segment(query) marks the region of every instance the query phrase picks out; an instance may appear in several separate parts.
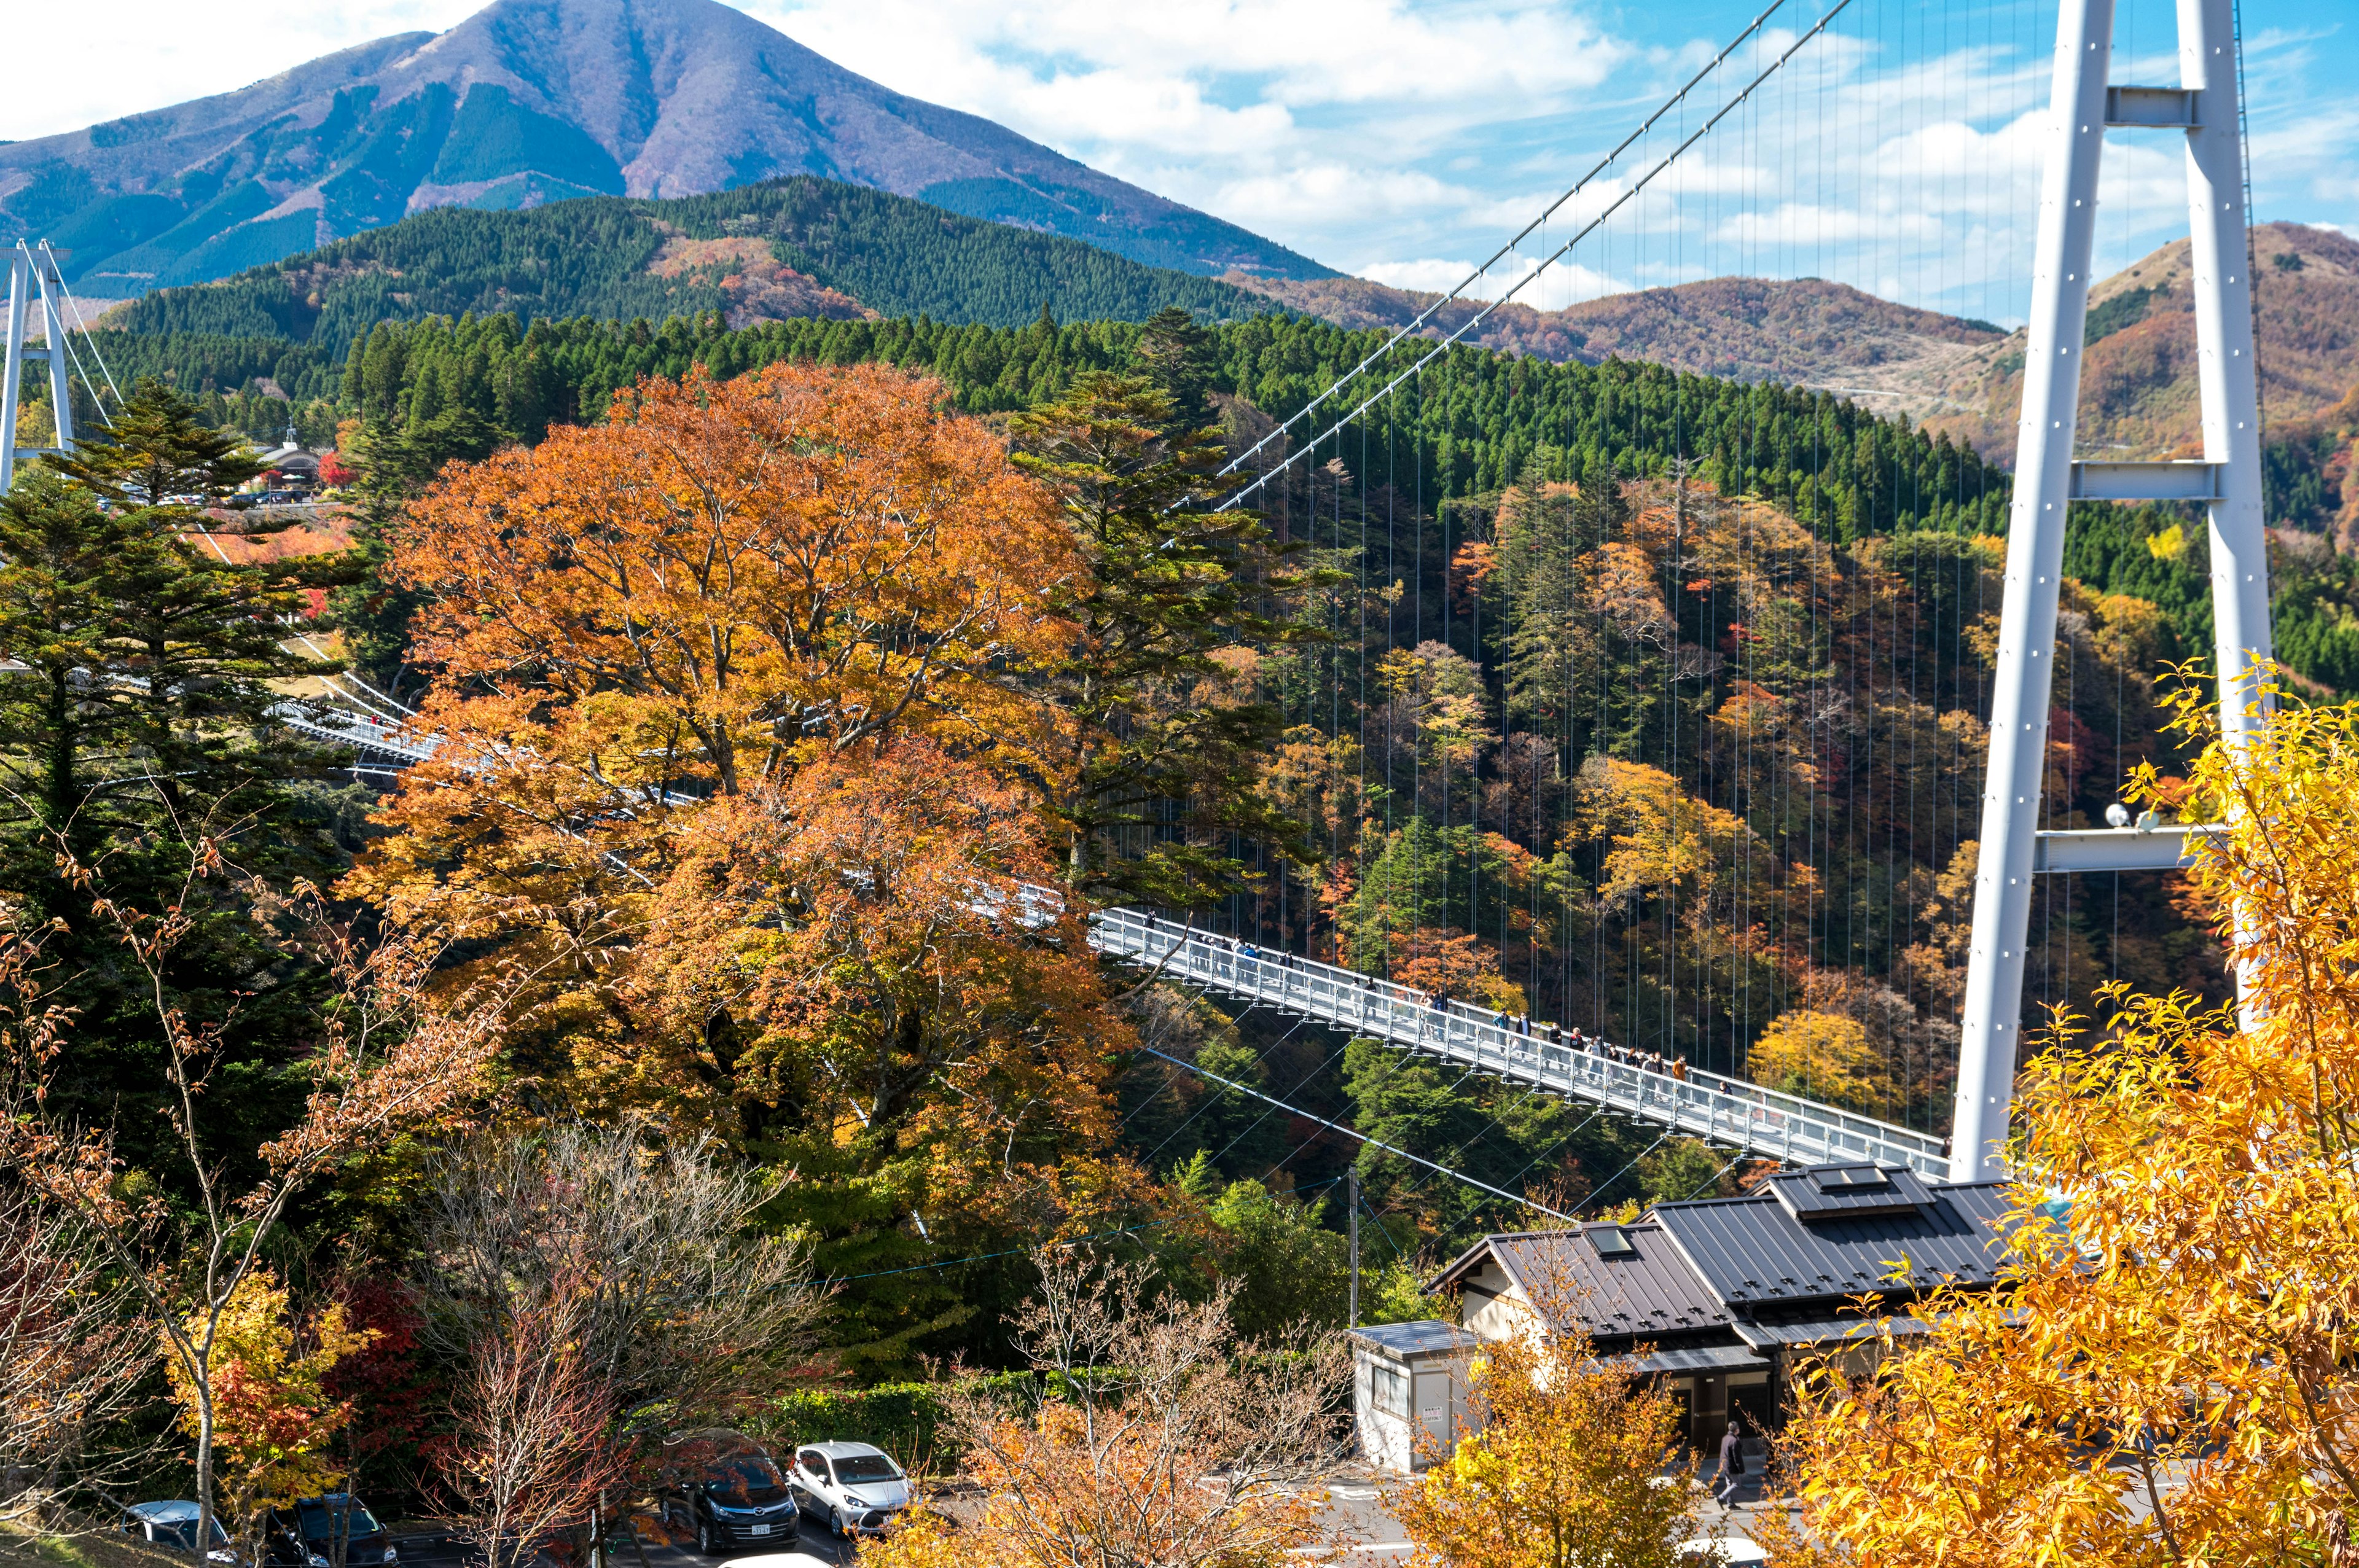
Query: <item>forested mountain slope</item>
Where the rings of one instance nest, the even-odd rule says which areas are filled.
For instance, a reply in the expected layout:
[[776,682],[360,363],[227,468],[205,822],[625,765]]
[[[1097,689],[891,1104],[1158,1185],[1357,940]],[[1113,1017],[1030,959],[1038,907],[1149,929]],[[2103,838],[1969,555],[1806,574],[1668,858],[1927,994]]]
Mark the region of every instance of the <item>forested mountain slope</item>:
[[445,34],[403,33],[321,58],[238,91],[0,148],[0,232],[44,234],[72,252],[71,278],[86,295],[116,297],[226,276],[440,206],[511,210],[587,195],[686,196],[806,172],[914,197],[977,218],[1081,239],[1137,261],[1192,272],[1317,277],[1329,269],[1248,232],[1092,169],[992,122],[905,96],[835,65],[765,24],[716,0],[498,0]]
[[1242,317],[1275,308],[1257,296],[1212,279],[1142,265],[1076,241],[957,216],[919,202],[807,175],[708,196],[671,199],[593,198],[512,212],[438,210],[216,283],[163,290],[118,308],[108,321],[137,336],[193,333],[311,343],[334,359],[379,322],[465,313],[654,320],[718,311],[734,326],[788,318],[921,314],[953,324],[1022,325],[1046,309],[1061,319],[1140,319],[1169,305],[1211,318]]
[[[2124,458],[2158,458],[2184,454],[2200,438],[2196,332],[2186,239],[2157,251],[2098,283],[2091,291],[2079,433],[2083,452]],[[2259,366],[2266,423],[2271,431],[2310,419],[2359,385],[2359,242],[2330,230],[2277,222],[2255,229]],[[2024,334],[2018,331],[1896,387],[1935,422],[2002,461],[2011,461],[2021,392]],[[2288,519],[2316,527],[2322,518]]]
[[[1743,380],[1766,379],[1857,395],[1863,382],[1886,383],[1905,368],[1942,364],[2005,337],[1996,327],[1887,302],[1847,286],[1820,279],[1722,278],[1617,294],[1547,312],[1513,300],[1493,309],[1468,340],[1489,348],[1593,363],[1611,357],[1655,362],[1680,370]],[[1300,310],[1350,328],[1402,327],[1435,304],[1439,294],[1396,288],[1354,277],[1288,281],[1236,274],[1228,280]],[[1454,331],[1485,308],[1481,301],[1459,300],[1436,309],[1427,330],[1431,336]]]

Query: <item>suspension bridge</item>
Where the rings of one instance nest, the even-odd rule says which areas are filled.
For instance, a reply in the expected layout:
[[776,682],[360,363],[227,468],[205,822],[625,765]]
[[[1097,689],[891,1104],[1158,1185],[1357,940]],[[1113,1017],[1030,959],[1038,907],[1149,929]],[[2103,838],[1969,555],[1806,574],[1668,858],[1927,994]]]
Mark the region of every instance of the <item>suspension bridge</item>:
[[[2233,747],[2260,720],[2251,672],[2270,646],[2239,52],[2234,0],[2179,0],[2177,83],[2116,81],[2114,0],[2063,0],[2056,22],[2000,612],[1979,709],[1989,720],[1962,998],[1956,1009],[1958,1075],[1948,1137],[1603,1038],[1433,996],[1386,979],[1130,908],[1093,915],[1092,943],[1124,962],[1238,1000],[1729,1150],[1788,1162],[1873,1161],[1968,1180],[2001,1174],[2036,886],[2080,873],[2167,871],[2188,865],[2214,826],[2044,827],[2068,511],[2075,501],[2164,502],[2201,508],[2207,518],[2222,729]],[[1382,560],[1371,540],[1368,429],[1383,418],[1387,491],[1399,493],[1390,412],[1436,362],[1624,213],[1679,182],[1723,126],[1741,126],[1843,16],[1877,0],[1832,0],[1809,26],[1774,36],[1778,0],[1494,255],[1231,460],[1234,488],[1219,504],[1293,507],[1296,482],[1312,523],[1332,503],[1328,545],[1358,550],[1364,646],[1371,575],[1395,571],[1389,498]],[[2202,415],[2201,458],[2159,463],[2083,460],[2075,446],[2103,146],[2109,131],[2173,134],[2183,142]],[[19,245],[12,260],[5,410],[0,408],[0,487],[16,455],[16,406],[23,365],[46,360],[60,447],[72,444],[65,282],[48,246]],[[355,772],[384,774],[435,757],[445,742],[408,708],[349,676],[324,699],[288,700],[276,716],[294,730],[356,752]],[[1362,490],[1355,536],[1344,528],[1343,484],[1318,477],[1357,430]],[[1441,324],[1505,264],[1516,276],[1447,332]],[[1450,637],[1450,534],[1445,521],[1441,628]],[[1950,846],[1967,838],[1962,800],[1951,809]],[[28,346],[34,307],[47,325],[47,346]],[[1330,665],[1328,699],[1340,708],[1343,669]],[[1883,654],[1897,692],[1901,654]],[[1424,646],[1421,600],[1410,643]],[[1427,448],[1418,447],[1419,513]],[[1365,712],[1369,660],[1357,672]]]

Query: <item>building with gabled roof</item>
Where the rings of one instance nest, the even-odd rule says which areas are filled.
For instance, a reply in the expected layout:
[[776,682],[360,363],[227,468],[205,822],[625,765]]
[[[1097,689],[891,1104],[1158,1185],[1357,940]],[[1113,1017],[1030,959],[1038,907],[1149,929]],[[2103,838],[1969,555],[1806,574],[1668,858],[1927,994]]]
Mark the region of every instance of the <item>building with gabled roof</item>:
[[1790,1376],[1800,1360],[1837,1356],[1864,1371],[1882,1352],[1880,1324],[1912,1333],[1908,1306],[1940,1285],[1983,1290],[1997,1282],[2006,1257],[1999,1227],[2009,1207],[2004,1184],[1928,1182],[1904,1167],[1850,1162],[1777,1172],[1745,1196],[1658,1204],[1634,1224],[1588,1223],[1569,1229],[1488,1235],[1442,1270],[1432,1284],[1459,1295],[1458,1323],[1415,1326],[1455,1333],[1461,1349],[1541,1326],[1549,1333],[1573,1315],[1602,1356],[1624,1357],[1634,1371],[1658,1379],[1685,1402],[1688,1441],[1707,1452],[1717,1444],[1732,1411],[1743,1411],[1756,1431],[1778,1424]]

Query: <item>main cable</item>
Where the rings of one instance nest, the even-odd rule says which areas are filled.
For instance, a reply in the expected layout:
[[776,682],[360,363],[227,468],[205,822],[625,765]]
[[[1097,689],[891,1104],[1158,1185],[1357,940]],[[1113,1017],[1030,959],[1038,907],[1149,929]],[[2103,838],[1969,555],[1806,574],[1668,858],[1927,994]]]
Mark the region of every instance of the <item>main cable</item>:
[[[1636,142],[1647,134],[1658,121],[1682,103],[1690,92],[1765,26],[1783,5],[1786,0],[1776,0],[1669,100],[1553,202],[1449,292],[1441,296],[1364,359],[1355,368],[1312,398],[1307,405],[1218,471],[1226,475],[1283,434],[1388,352],[1404,339],[1416,333],[1432,316],[1488,274],[1490,268],[1516,252],[1516,247],[1621,157]],[[1549,265],[1545,261],[1509,290],[1509,297]],[[1506,296],[1473,319],[1481,320]]]
[[[1309,451],[1392,391],[1405,380],[1462,340],[1613,216],[1734,110],[1746,103],[1762,83],[1779,70],[1799,50],[1820,35],[1853,1],[1839,0],[1832,10],[1759,73],[1740,92],[1593,219],[1493,301],[1430,349],[1406,372],[1350,411],[1312,441]],[[1212,510],[1232,509],[1267,482],[1269,473],[1228,493]],[[1312,400],[1313,407],[1360,373],[1356,369]],[[1294,459],[1281,458],[1277,472],[1285,471]]]

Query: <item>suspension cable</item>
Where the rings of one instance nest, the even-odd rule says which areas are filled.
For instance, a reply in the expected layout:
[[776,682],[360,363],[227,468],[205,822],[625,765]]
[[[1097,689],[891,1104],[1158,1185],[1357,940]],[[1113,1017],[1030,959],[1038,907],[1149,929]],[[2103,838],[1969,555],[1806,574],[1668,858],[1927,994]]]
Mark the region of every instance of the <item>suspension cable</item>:
[[[1736,108],[1747,102],[1755,92],[1846,9],[1853,0],[1837,0],[1832,8],[1710,118],[1603,211],[1493,301],[1437,343],[1406,371],[1349,411],[1301,450],[1310,451],[1466,336],[1620,210]],[[1270,477],[1287,470],[1302,452],[1279,457],[1277,467],[1227,494],[1213,507],[1214,511],[1232,509],[1265,485]],[[1312,407],[1343,387],[1361,373],[1356,369],[1313,400]],[[1371,361],[1388,351],[1400,339],[1400,334],[1370,357]]]
[[[1358,364],[1219,471],[1227,474],[1286,432],[1386,354],[1403,339],[1413,334],[1440,309],[1456,300],[1534,232],[1613,164],[1664,116],[1680,105],[1690,93],[1767,24],[1786,0],[1774,0],[1752,23],[1631,133],[1560,197],[1455,287],[1439,297]],[[1516,286],[1519,287],[1549,265],[1545,263]]]

